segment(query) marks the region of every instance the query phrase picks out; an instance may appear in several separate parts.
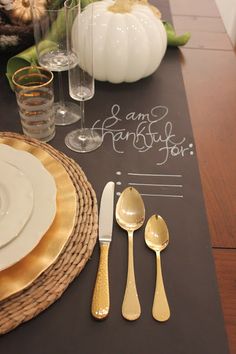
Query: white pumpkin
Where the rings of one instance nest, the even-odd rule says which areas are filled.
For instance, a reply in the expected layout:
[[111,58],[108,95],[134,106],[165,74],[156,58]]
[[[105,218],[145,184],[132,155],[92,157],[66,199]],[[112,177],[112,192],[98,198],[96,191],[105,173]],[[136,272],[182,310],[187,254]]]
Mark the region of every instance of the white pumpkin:
[[[165,29],[160,18],[159,10],[148,4],[147,0],[101,0],[88,5],[88,12],[86,8],[82,14],[84,18],[84,22],[88,22],[91,14],[89,7],[93,5],[93,23],[94,27],[93,34],[93,42],[94,74],[95,79],[102,81],[108,81],[114,83],[129,82],[133,82],[150,75],[158,68],[165,53],[167,45],[167,37]],[[81,48],[85,48],[84,37],[79,35],[77,43]]]

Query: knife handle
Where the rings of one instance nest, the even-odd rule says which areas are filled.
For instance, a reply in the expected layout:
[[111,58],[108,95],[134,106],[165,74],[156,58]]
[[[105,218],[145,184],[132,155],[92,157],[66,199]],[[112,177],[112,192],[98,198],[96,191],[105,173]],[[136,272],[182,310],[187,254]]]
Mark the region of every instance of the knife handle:
[[98,271],[94,290],[91,309],[92,316],[100,320],[106,318],[109,312],[110,304],[109,286],[108,269],[108,256],[110,243],[100,243],[100,257]]

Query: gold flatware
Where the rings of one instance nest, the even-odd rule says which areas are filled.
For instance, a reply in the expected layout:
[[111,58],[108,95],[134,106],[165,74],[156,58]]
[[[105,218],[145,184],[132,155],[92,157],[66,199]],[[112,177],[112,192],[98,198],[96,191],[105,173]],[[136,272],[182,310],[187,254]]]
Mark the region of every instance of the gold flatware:
[[152,311],[153,317],[157,320],[162,322],[168,320],[170,316],[170,311],[166,294],[164,286],[162,274],[161,263],[160,252],[166,248],[169,242],[169,234],[167,226],[163,218],[159,215],[153,215],[148,221],[145,228],[145,242],[149,248],[156,252],[156,264],[157,268],[156,273],[156,285],[153,306]]
[[138,229],[143,225],[145,218],[145,209],[143,201],[141,196],[137,190],[132,187],[127,187],[121,194],[118,200],[116,207],[116,220],[119,225],[122,229],[126,230],[128,234],[128,268],[126,288],[123,302],[122,307],[122,313],[123,317],[130,321],[135,320],[140,317],[141,313],[141,309],[137,291],[136,286],[134,270],[133,247],[133,232]]
[[98,269],[93,296],[91,310],[92,315],[97,319],[101,320],[106,318],[109,313],[110,303],[109,281],[108,266],[108,257],[109,249],[112,238],[112,234],[114,211],[113,207],[114,203],[114,182],[108,182],[105,187],[102,194],[100,206],[99,219],[99,232],[100,254],[99,266]]

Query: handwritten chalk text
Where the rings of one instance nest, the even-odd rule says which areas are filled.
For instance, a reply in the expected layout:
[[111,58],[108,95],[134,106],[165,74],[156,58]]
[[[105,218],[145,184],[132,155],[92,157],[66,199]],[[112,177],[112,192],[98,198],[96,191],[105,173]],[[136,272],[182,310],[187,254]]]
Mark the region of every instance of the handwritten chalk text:
[[[148,113],[141,113],[131,112],[122,118],[121,113],[121,109],[118,104],[114,104],[111,108],[111,115],[104,119],[97,120],[93,125],[93,129],[100,131],[103,138],[108,135],[111,136],[114,151],[118,153],[124,153],[124,143],[128,142],[132,144],[133,148],[141,152],[146,152],[151,149],[156,149],[157,153],[157,165],[162,165],[166,163],[170,157],[184,157],[187,152],[192,154],[191,148],[193,144],[186,144],[186,138],[184,137],[179,138],[175,133],[173,123],[168,118],[168,108],[160,105],[153,107]],[[134,125],[128,127],[133,131],[127,129],[127,125],[124,121],[132,121]]]

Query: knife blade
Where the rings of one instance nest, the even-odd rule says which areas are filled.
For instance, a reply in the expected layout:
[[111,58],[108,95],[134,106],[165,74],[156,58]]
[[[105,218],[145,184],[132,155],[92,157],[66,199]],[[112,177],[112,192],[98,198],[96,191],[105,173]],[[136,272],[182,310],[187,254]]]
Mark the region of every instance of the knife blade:
[[108,258],[110,243],[112,239],[113,220],[114,210],[114,192],[115,186],[114,182],[108,182],[104,188],[101,199],[99,217],[99,234],[100,252],[100,256],[98,270],[94,289],[91,309],[91,313],[95,318],[100,320],[106,318],[109,312],[110,306],[109,276],[108,269]]

